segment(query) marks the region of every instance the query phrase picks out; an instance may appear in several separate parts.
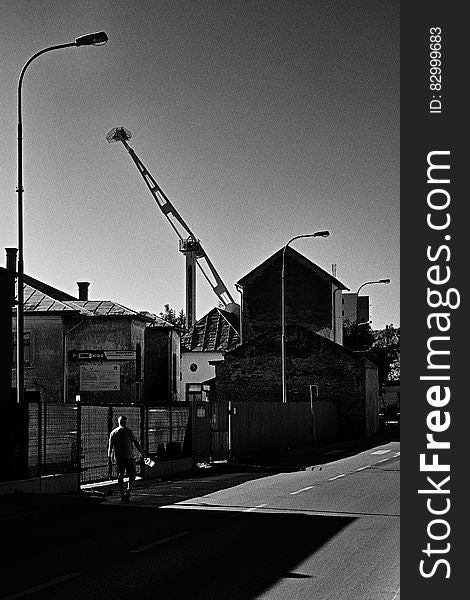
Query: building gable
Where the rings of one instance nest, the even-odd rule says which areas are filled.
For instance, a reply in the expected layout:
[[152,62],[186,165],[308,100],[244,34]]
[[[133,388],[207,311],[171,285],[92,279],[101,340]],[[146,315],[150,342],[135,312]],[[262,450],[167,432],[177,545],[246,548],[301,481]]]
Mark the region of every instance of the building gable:
[[[334,337],[333,331],[335,327],[333,309],[333,291],[339,289],[347,289],[341,282],[294,250],[288,248],[285,254],[284,270],[285,308],[286,323],[294,323],[322,333],[328,337]],[[280,325],[282,317],[281,312],[282,304],[281,297],[282,283],[281,279],[283,250],[281,249],[237,282],[242,292],[242,338],[244,342],[276,325]]]

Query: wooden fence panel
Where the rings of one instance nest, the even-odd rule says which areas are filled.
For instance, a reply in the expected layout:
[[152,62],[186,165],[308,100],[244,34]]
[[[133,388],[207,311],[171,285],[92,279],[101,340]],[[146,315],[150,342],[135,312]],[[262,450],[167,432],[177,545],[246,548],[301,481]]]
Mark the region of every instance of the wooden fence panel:
[[253,402],[233,402],[234,413],[232,417],[232,455],[236,457],[266,451],[298,446],[313,443],[313,432],[311,411],[309,402],[299,402],[284,404],[277,402]]
[[228,402],[213,402],[211,405],[212,416],[211,427],[211,460],[226,460],[228,457],[228,406]]
[[192,401],[191,405],[192,457],[194,462],[209,462],[211,457],[211,411],[210,403],[206,402],[200,402]]
[[319,399],[315,399],[313,403],[314,421],[314,436],[316,442],[336,439],[338,436],[338,423],[337,406],[332,401]]

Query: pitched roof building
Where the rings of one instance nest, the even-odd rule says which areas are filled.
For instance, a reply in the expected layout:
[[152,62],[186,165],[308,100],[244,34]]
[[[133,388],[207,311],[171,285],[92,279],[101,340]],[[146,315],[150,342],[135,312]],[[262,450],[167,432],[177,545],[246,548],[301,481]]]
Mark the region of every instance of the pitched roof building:
[[[39,393],[43,401],[58,402],[72,402],[80,398],[81,402],[125,404],[144,401],[163,404],[179,399],[179,366],[180,355],[179,336],[172,325],[158,316],[145,312],[139,312],[111,300],[89,300],[88,295],[88,282],[79,282],[78,298],[25,274],[24,279],[24,318],[25,386],[27,390]],[[14,339],[16,327],[16,310],[11,308]],[[16,365],[14,360],[11,383],[13,388],[16,384]],[[151,347],[152,353],[146,351]]]
[[[348,289],[344,284],[294,249],[288,247],[285,253],[285,307],[286,325],[293,323],[305,327],[338,343],[342,344],[341,292]],[[237,282],[237,287],[241,293],[241,338],[244,342],[281,323],[281,280],[283,248],[276,252]]]

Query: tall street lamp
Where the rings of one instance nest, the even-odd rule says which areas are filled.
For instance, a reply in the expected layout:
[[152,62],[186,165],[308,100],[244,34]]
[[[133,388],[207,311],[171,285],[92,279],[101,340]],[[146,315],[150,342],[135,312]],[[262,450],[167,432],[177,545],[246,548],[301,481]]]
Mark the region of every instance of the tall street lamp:
[[26,62],[21,71],[18,82],[18,126],[17,149],[17,164],[18,184],[17,188],[18,198],[18,254],[17,277],[17,293],[18,297],[17,306],[17,375],[16,379],[17,389],[17,398],[18,404],[24,400],[24,276],[23,233],[23,139],[22,112],[22,86],[24,75],[31,62],[44,53],[73,46],[87,46],[92,45],[99,46],[104,44],[109,40],[105,32],[97,32],[78,37],[74,42],[48,47],[36,53]]
[[381,279],[374,281],[369,281],[362,284],[358,289],[356,293],[356,342],[355,346],[358,351],[358,329],[359,325],[363,325],[369,323],[358,323],[359,317],[359,293],[362,288],[367,285],[376,284],[389,284],[391,280],[387,278],[385,279]]
[[287,403],[286,367],[285,321],[285,256],[288,246],[296,239],[312,237],[327,237],[330,235],[329,231],[321,231],[311,234],[299,235],[291,238],[283,248],[282,257],[281,284],[281,358],[282,380],[282,402]]

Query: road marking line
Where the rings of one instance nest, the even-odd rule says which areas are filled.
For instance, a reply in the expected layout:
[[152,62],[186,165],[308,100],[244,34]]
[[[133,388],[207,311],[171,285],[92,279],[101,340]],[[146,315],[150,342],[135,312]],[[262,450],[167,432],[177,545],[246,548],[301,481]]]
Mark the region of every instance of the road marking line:
[[306,487],[301,489],[290,493],[290,495],[296,495],[301,493],[305,491],[307,491],[313,488],[315,486],[308,486]]
[[182,537],[191,533],[190,531],[186,531],[179,533],[169,537],[157,541],[138,548],[133,550],[130,550],[131,553],[139,553],[146,550],[173,540]]
[[70,579],[81,575],[80,571],[75,573],[71,573],[67,575],[57,578],[46,583],[38,585],[2,598],[0,600],[14,600],[52,586],[56,584]]
[[396,600],[396,599],[398,596],[400,592],[400,586],[395,593],[392,599],[392,600]]
[[387,449],[383,450],[378,450],[371,453],[371,455],[378,455],[387,453],[392,451],[390,449]]
[[367,465],[356,469],[356,471],[361,471],[365,469],[370,468],[370,465]]
[[345,477],[345,474],[343,474],[327,479],[330,481],[331,481],[335,480],[339,478]]
[[377,461],[377,465],[379,463],[382,463],[390,459],[388,458],[387,458]]
[[262,504],[243,510],[243,512],[252,512],[258,509],[258,508],[262,508],[268,505],[266,504]]
[[400,456],[400,452],[396,452],[395,455],[396,456]]

